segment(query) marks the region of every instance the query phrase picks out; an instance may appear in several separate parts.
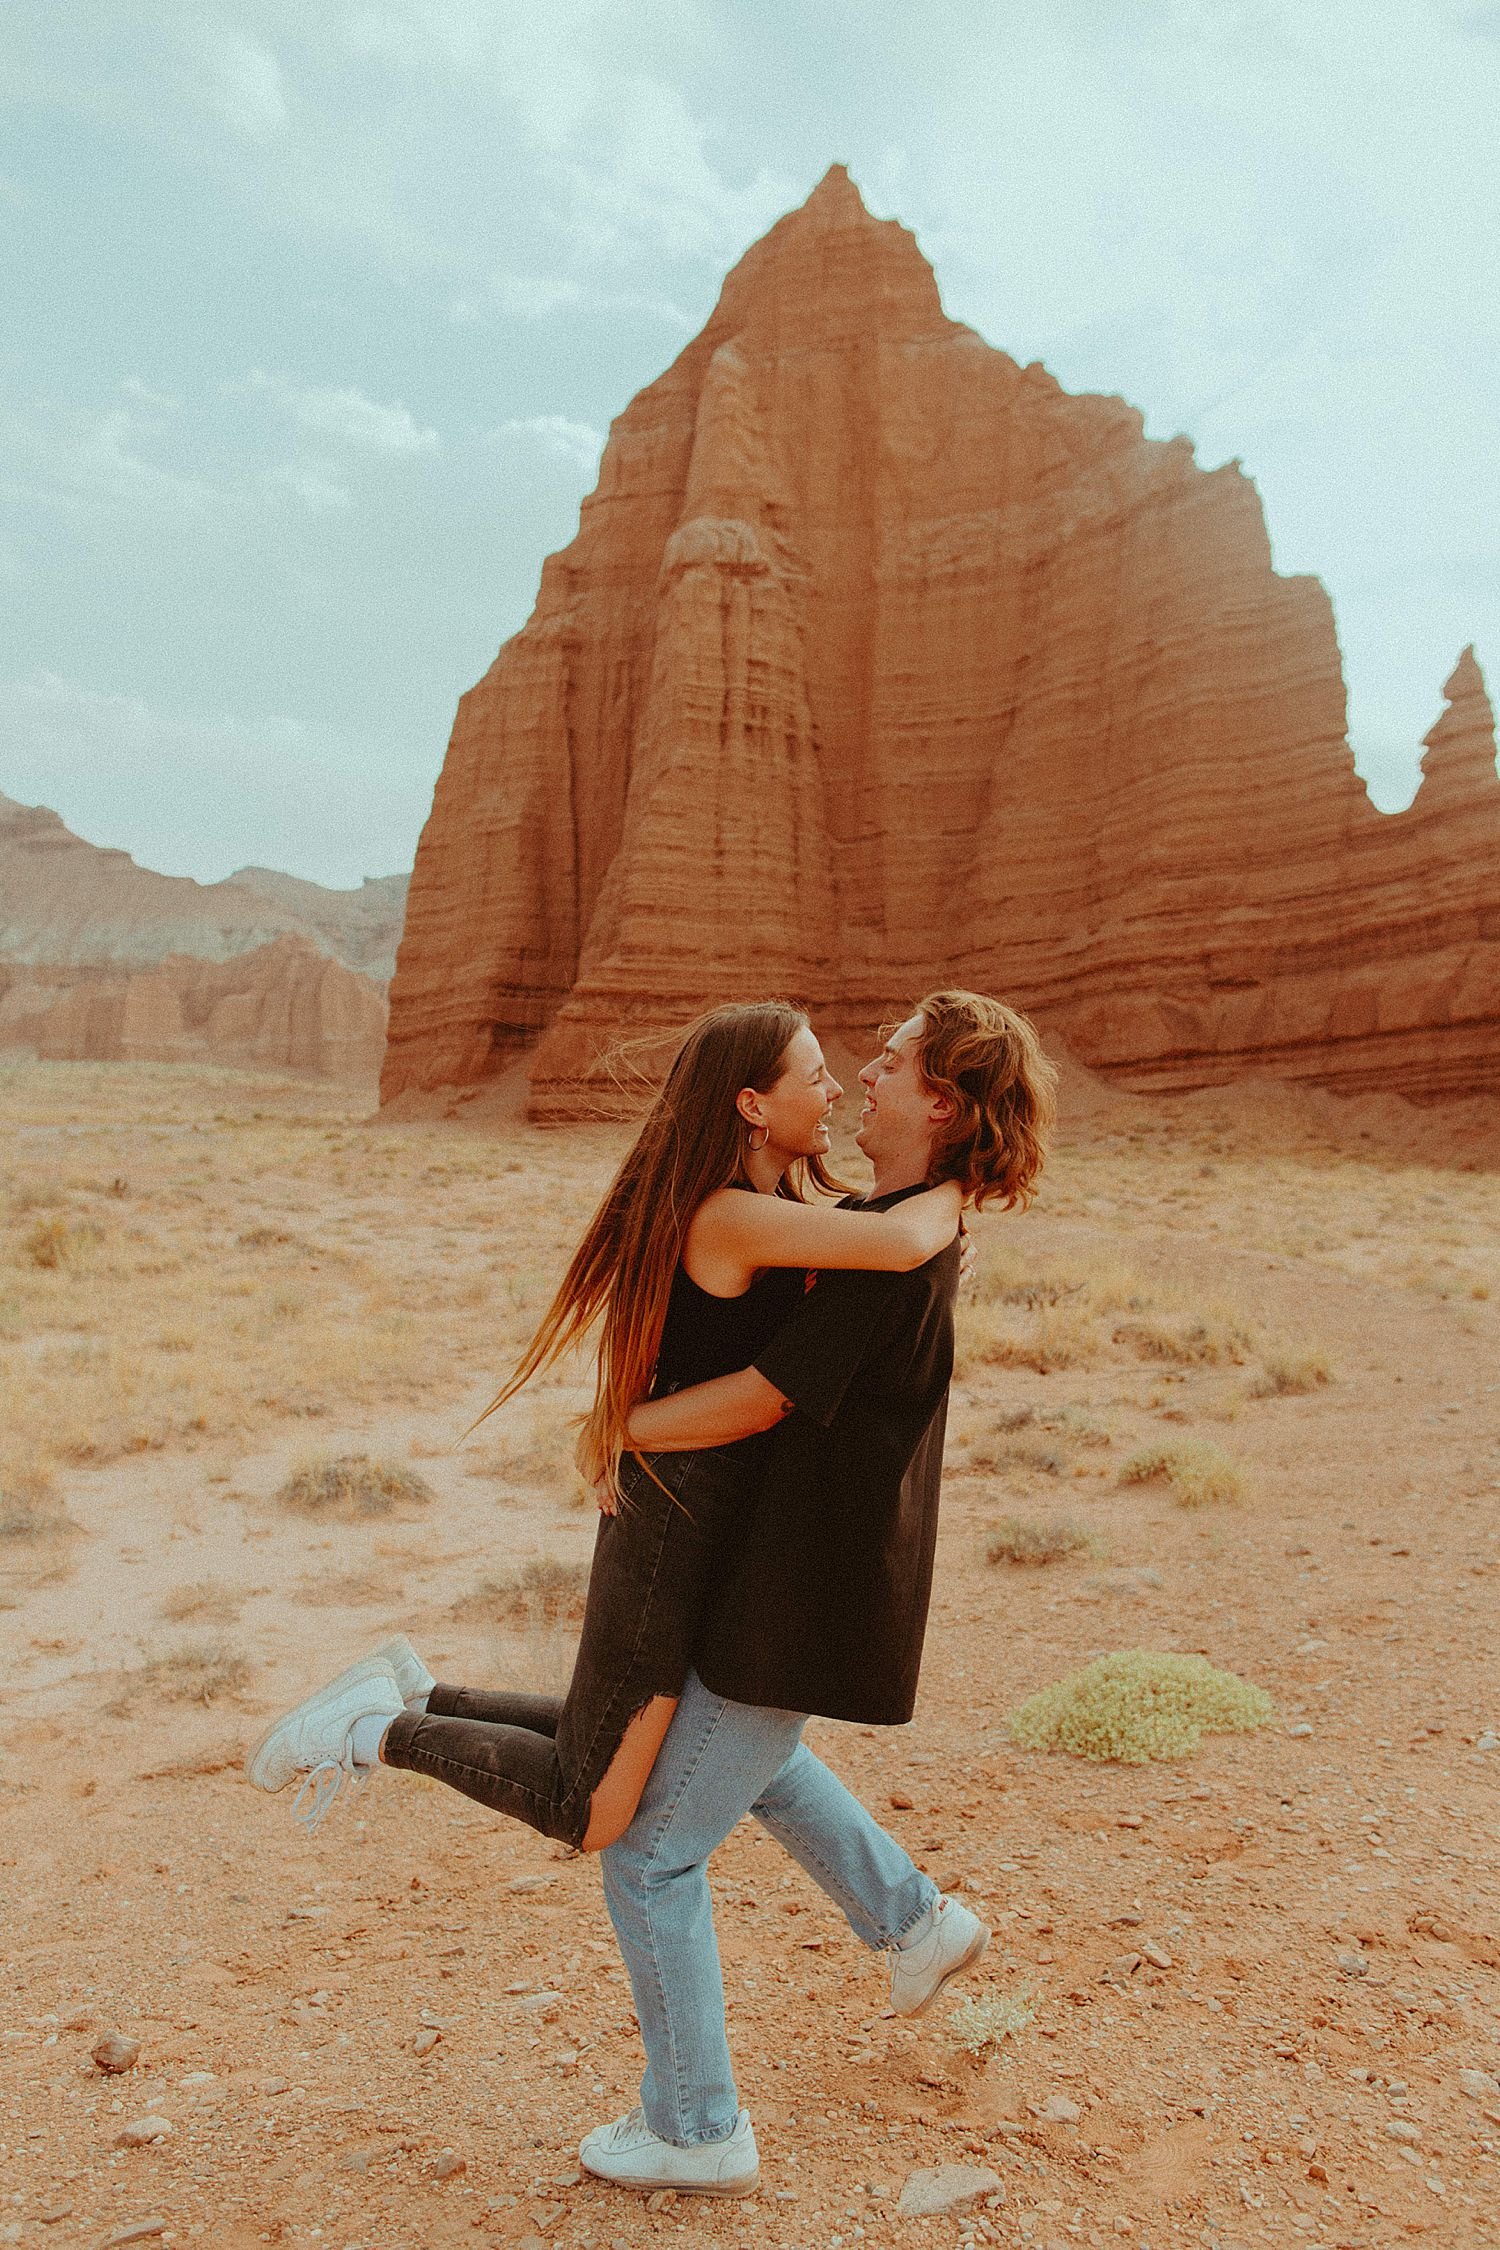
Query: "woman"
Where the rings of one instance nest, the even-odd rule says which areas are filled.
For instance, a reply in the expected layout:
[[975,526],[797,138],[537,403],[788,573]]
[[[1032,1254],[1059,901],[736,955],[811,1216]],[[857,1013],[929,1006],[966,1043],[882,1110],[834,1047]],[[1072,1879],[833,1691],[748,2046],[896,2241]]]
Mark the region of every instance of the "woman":
[[910,1271],[947,1246],[961,1222],[961,1189],[946,1182],[879,1214],[804,1202],[806,1182],[827,1190],[828,1113],[841,1094],[803,1011],[781,1001],[715,1008],[693,1024],[526,1352],[486,1416],[599,1324],[595,1395],[579,1441],[579,1467],[609,1505],[599,1526],[576,1667],[565,1699],[437,1686],[404,1640],[343,1674],[272,1727],[246,1763],[251,1782],[272,1791],[305,1774],[299,1816],[315,1828],[347,1779],[382,1762],[427,1773],[547,1834],[589,1851],[605,1848],[627,1828],[678,1701],[721,1536],[748,1491],[763,1438],[691,1453],[634,1454],[627,1441],[631,1405],[749,1366],[799,1300],[809,1267]]

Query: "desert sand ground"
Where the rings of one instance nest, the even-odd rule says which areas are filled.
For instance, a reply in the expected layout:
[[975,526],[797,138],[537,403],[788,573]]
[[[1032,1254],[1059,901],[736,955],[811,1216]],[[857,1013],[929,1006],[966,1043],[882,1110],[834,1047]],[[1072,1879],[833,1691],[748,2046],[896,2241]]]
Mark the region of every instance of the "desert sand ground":
[[[1500,2244],[1500,1890],[1495,1869],[1500,1461],[1500,1172],[1434,1161],[1424,1118],[1257,1090],[1157,1105],[1103,1094],[1079,1079],[1037,1209],[981,1223],[981,1277],[964,1310],[937,1585],[917,1721],[887,1733],[817,1722],[810,1738],[948,1888],[961,1888],[996,1931],[970,1993],[1032,2020],[975,2055],[957,2037],[954,1994],[916,2025],[886,2015],[883,1973],[817,1891],[747,1824],[714,1866],[734,2049],[763,2150],[762,2192],[739,2204],[638,2198],[578,2177],[578,2136],[635,2099],[639,2049],[594,1865],[427,1783],[383,1771],[309,1839],[238,1775],[241,1752],[278,1707],[400,1625],[444,1675],[560,1682],[593,1528],[566,1465],[577,1382],[553,1382],[455,1448],[537,1312],[621,1133],[530,1129],[510,1111],[370,1125],[367,1093],[176,1068],[21,1065],[0,1073],[0,1457],[4,1966],[0,2242],[316,2244],[327,2250],[756,2241],[798,2250],[893,2240],[1163,2246]],[[1004,1722],[1019,1700],[1102,1650],[1198,1649],[1276,1697],[1276,1723],[1163,1765],[1105,1765],[1014,1748]],[[301,1466],[354,1454],[420,1483],[308,1515],[277,1496]],[[956,2216],[899,2217],[907,2176],[945,2163],[988,2167],[997,2184]],[[1000,1520],[1068,1525],[1048,1565],[987,1560]],[[140,2042],[134,2067],[109,2076],[90,2057],[102,2033]],[[137,2148],[118,2136],[152,2116],[171,2131]]]

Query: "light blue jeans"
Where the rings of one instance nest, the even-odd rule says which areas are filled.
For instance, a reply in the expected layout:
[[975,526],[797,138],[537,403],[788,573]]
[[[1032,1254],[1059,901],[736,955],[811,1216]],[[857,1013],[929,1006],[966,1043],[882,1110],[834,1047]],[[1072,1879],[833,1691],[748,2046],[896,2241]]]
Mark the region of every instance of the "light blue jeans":
[[624,1836],[600,1855],[606,1901],[629,1975],[647,2059],[640,2097],[648,2125],[660,2138],[685,2146],[727,2138],[737,2123],[739,2104],[726,2037],[723,1985],[707,1876],[707,1859],[747,1812],[753,1814],[842,1910],[856,1936],[872,1948],[896,1947],[923,1921],[939,1895],[935,1885],[801,1741],[805,1714],[747,1706],[714,1696],[691,1671],[634,1820]]

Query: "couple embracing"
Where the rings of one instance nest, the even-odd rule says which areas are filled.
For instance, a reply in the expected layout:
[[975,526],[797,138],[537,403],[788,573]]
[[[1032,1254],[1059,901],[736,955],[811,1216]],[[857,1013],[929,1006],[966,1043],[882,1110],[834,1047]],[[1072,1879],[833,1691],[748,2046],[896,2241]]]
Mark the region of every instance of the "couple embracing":
[[404,1638],[342,1674],[274,1725],[247,1761],[250,1781],[274,1791],[301,1777],[299,1816],[314,1827],[346,1781],[382,1766],[418,1771],[601,1860],[606,1902],[627,1968],[647,2059],[638,2108],[586,2135],[580,2153],[587,2170],[626,2187],[739,2195],[759,2181],[754,2131],[733,2079],[707,1875],[710,1854],[751,1813],[833,1899],[865,1945],[890,1953],[892,2007],[915,2015],[983,1951],[989,1932],[958,1900],[947,1898],[800,1739],[809,1715],[894,1726],[912,1718],[931,1584],[964,1206],[1029,1202],[1052,1120],[1055,1076],[1027,1019],[993,999],[953,989],[922,1000],[865,1069],[858,1143],[875,1171],[873,1192],[830,1203],[828,1114],[841,1094],[803,1011],[781,1002],[718,1007],[693,1025],[522,1360],[494,1406],[597,1326],[597,1378],[578,1457],[602,1509],[576,1666],[564,1698],[437,1684]]

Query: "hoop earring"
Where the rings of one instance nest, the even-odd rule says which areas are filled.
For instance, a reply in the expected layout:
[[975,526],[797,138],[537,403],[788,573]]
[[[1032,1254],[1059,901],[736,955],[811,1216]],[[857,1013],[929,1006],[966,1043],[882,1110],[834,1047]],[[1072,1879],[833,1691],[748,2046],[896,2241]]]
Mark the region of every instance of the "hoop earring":
[[769,1128],[764,1126],[758,1129],[762,1137],[757,1141],[755,1136],[757,1128],[750,1128],[747,1138],[747,1144],[750,1151],[756,1153],[764,1149],[769,1139]]

